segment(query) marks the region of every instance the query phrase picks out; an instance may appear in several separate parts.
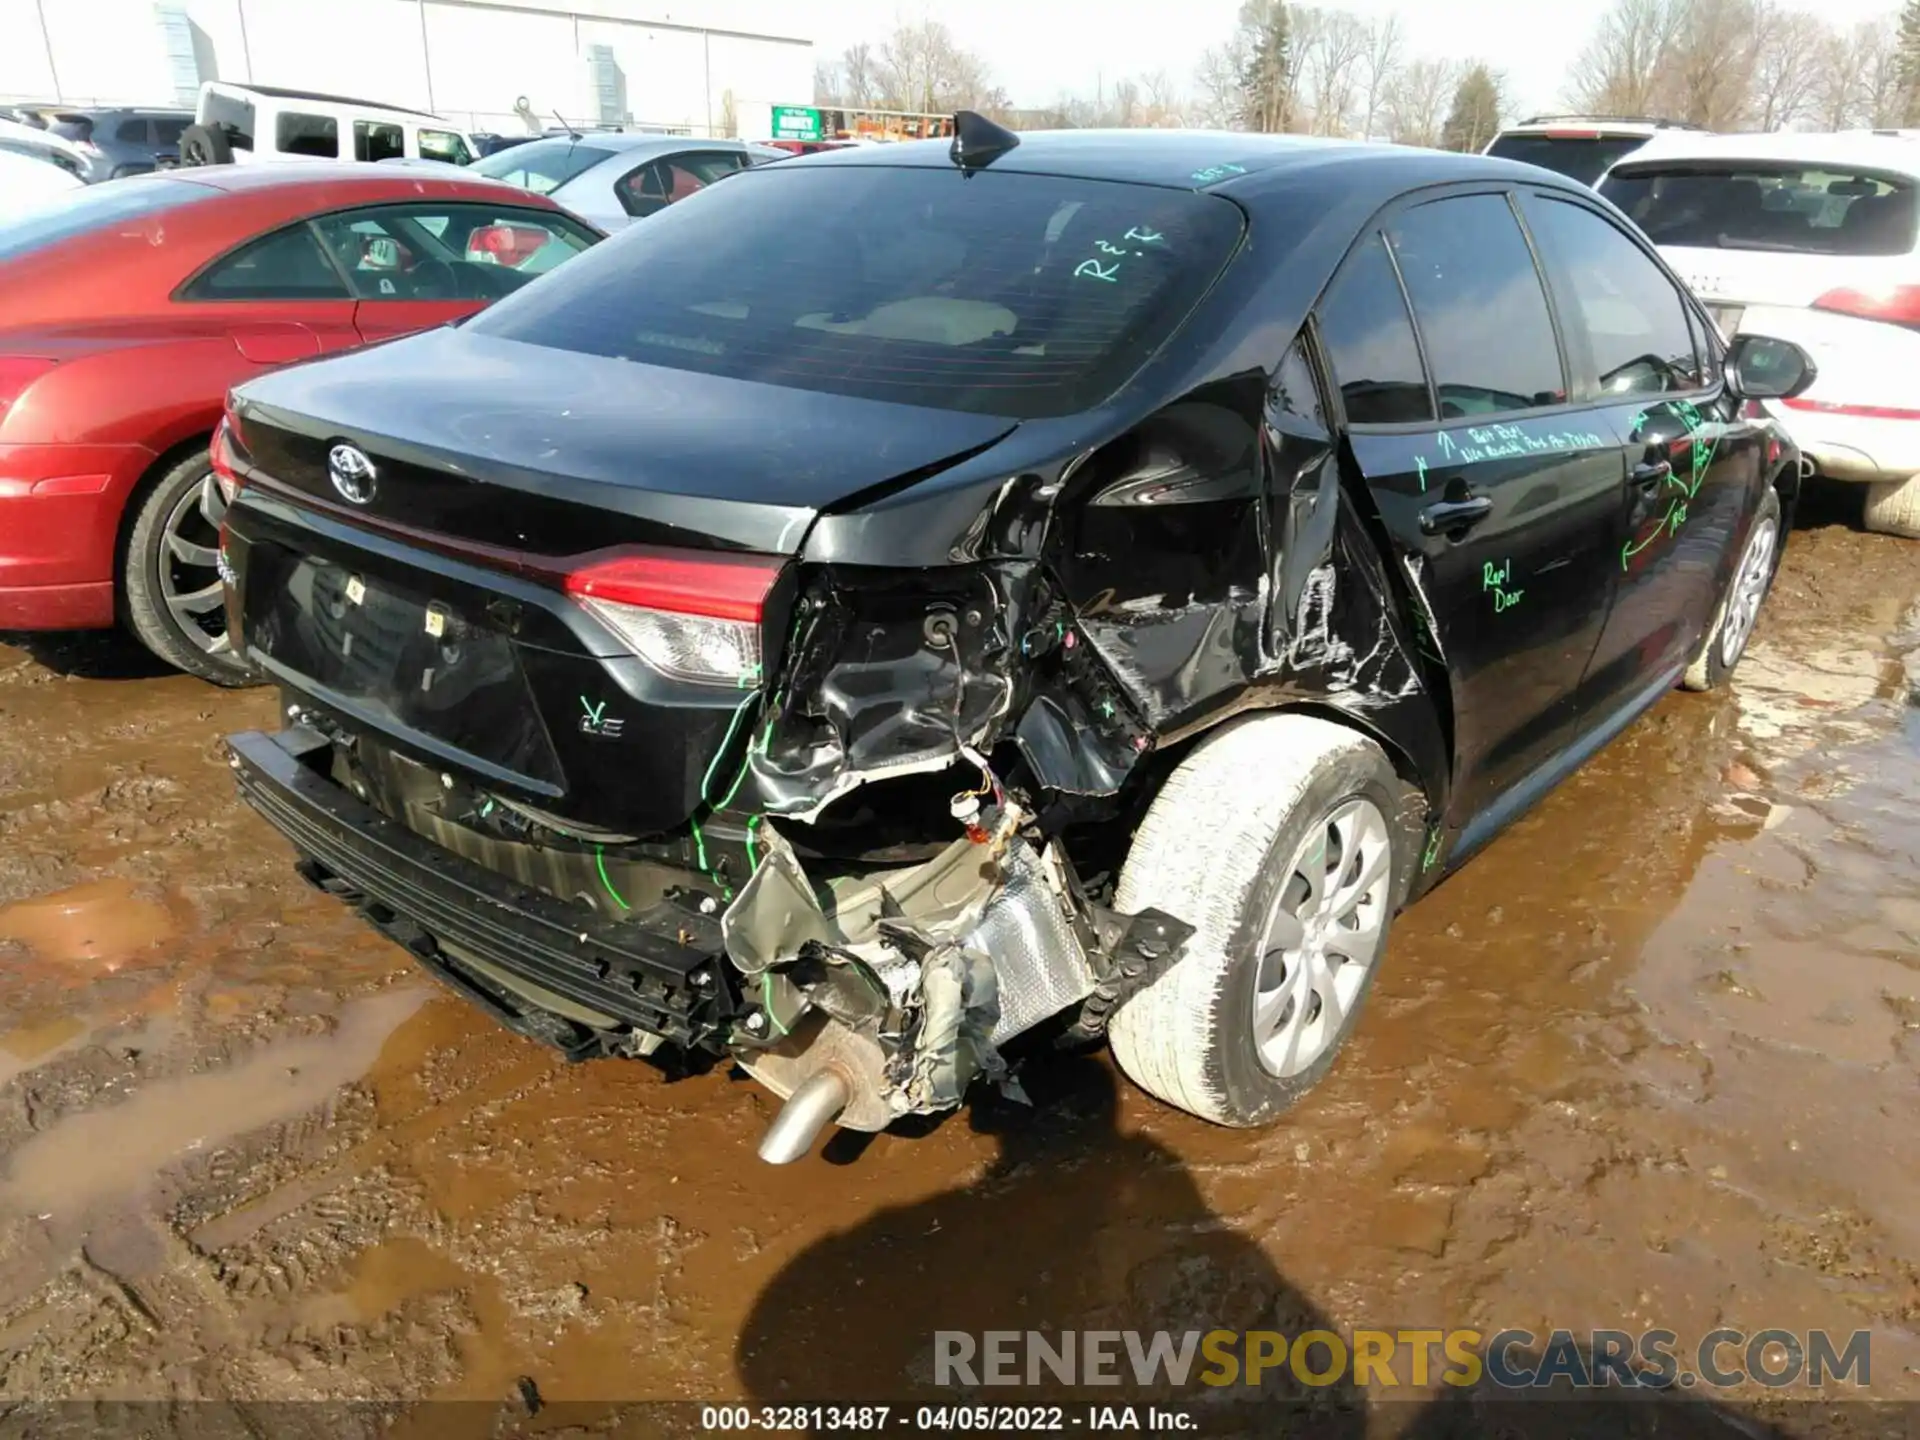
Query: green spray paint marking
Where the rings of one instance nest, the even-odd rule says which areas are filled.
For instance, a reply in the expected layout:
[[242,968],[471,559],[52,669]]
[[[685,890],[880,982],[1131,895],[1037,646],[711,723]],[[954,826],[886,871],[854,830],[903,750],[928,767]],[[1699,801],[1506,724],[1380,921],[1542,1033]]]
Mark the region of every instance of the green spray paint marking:
[[614,886],[608,875],[604,860],[603,846],[596,846],[596,861],[599,877],[608,894],[619,906],[623,911],[631,908]]
[[1440,847],[1443,833],[1439,824],[1435,823],[1432,827],[1423,853],[1422,864],[1423,872],[1432,868],[1436,860]]
[[1425,494],[1428,484],[1428,467],[1424,456],[1416,456],[1416,463],[1418,475],[1418,483],[1420,492]]
[[1493,593],[1495,613],[1502,613],[1519,603],[1524,594],[1523,590],[1509,590],[1505,588],[1511,581],[1511,560],[1504,560],[1497,564],[1490,562],[1483,562],[1483,592]]
[[[1670,500],[1667,509],[1643,535],[1622,545],[1621,558],[1623,572],[1629,570],[1632,557],[1647,548],[1663,535],[1672,537],[1688,518],[1690,502],[1697,496],[1715,457],[1721,436],[1717,434],[1711,442],[1703,445],[1698,438],[1706,423],[1697,406],[1690,402],[1678,401],[1668,407],[1686,424],[1690,440],[1688,477],[1684,479],[1670,472],[1666,480],[1681,493]],[[1630,430],[1637,431],[1650,411],[1644,410],[1635,416]]]

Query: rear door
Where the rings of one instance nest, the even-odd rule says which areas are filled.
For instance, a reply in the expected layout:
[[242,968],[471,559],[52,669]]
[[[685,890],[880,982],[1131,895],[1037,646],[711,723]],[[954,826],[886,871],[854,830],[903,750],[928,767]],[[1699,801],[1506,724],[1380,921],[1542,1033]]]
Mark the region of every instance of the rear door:
[[1765,435],[1725,390],[1718,337],[1650,253],[1610,217],[1566,195],[1527,194],[1524,207],[1576,336],[1584,380],[1597,386],[1606,423],[1619,440],[1626,470],[1608,565],[1618,577],[1619,593],[1592,663],[1586,687],[1598,697],[1625,705],[1671,682],[1697,648],[1711,618],[1762,483]]
[[598,237],[559,212],[528,207],[421,202],[340,212],[314,221],[315,231],[356,298],[355,324],[361,337],[370,342],[449,323],[472,313],[580,253]]
[[1451,815],[1456,825],[1483,811],[1546,764],[1579,728],[1578,687],[1605,618],[1615,577],[1605,562],[1619,502],[1621,464],[1617,443],[1590,406],[1571,396],[1556,321],[1524,232],[1506,192],[1453,194],[1393,211],[1353,251],[1319,307],[1318,328],[1344,407],[1352,449],[1450,680],[1456,755]]

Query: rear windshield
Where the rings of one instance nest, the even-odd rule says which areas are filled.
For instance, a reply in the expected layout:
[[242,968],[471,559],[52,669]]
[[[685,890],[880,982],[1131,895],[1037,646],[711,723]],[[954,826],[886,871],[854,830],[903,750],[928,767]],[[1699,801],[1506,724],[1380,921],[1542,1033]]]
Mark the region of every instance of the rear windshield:
[[510,183],[538,194],[547,194],[608,158],[615,151],[570,139],[536,140],[478,159],[469,168],[473,173]]
[[1173,332],[1231,256],[1243,229],[1239,207],[1221,197],[1140,186],[988,171],[968,178],[951,169],[777,165],[742,173],[654,216],[468,324],[475,331],[544,346],[804,389],[1025,419],[1070,413],[1104,400]]
[[1885,256],[1911,253],[1915,245],[1915,195],[1913,183],[1902,177],[1799,166],[1695,164],[1658,170],[1638,168],[1609,178],[1601,190],[1639,224],[1656,245],[1846,256]]
[[162,179],[140,177],[74,190],[56,206],[0,221],[0,261],[10,260],[79,237],[108,225],[134,220],[199,200],[213,198],[216,193],[203,186]]
[[1499,136],[1490,146],[1488,153],[1497,157],[1541,166],[1588,185],[1596,183],[1610,166],[1647,143],[1642,136],[1570,136],[1524,133]]

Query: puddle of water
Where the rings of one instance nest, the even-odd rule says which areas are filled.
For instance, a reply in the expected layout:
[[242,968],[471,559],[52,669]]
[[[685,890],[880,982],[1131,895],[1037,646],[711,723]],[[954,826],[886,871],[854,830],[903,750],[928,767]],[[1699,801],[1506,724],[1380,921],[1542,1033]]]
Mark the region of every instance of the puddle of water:
[[176,934],[175,919],[163,904],[137,896],[133,882],[108,878],[0,907],[0,941],[11,940],[28,946],[40,960],[114,970]]
[[331,1035],[273,1043],[226,1069],[154,1081],[117,1106],[69,1115],[14,1151],[0,1189],[0,1208],[47,1218],[73,1216],[101,1200],[143,1188],[167,1164],[181,1156],[313,1109],[340,1087],[366,1074],[390,1035],[423,1004],[430,991],[404,987],[349,1005]]

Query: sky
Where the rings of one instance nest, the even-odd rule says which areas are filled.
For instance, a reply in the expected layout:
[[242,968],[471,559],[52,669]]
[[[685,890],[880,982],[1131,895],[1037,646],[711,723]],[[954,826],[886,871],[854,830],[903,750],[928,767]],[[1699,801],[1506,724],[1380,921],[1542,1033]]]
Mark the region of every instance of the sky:
[[[1100,82],[1164,68],[1185,87],[1203,51],[1232,33],[1239,0],[974,0],[936,6],[917,0],[830,0],[807,11],[819,56],[836,56],[850,43],[883,39],[899,19],[931,14],[948,25],[962,45],[985,59],[1016,105],[1043,106],[1064,92],[1092,95]],[[1343,8],[1364,17],[1398,14],[1408,57],[1482,58],[1505,73],[1516,110],[1533,113],[1562,108],[1566,70],[1609,0],[1329,0],[1327,8]],[[1820,0],[1806,5],[1836,25],[1845,26],[1894,11],[1899,0]]]

